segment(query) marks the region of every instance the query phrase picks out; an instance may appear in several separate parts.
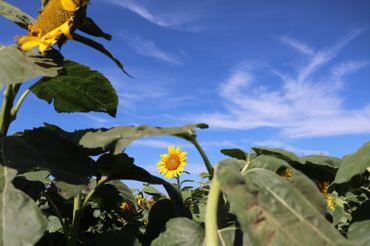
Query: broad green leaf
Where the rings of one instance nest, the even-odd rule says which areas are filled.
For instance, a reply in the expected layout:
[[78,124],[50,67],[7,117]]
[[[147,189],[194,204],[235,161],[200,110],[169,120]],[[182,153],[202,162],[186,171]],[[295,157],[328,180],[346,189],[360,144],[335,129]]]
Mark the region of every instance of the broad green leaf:
[[138,208],[138,205],[136,200],[130,188],[123,183],[119,180],[112,180],[105,183],[108,184],[113,185],[118,190],[119,194],[127,203],[133,207]]
[[54,49],[50,49],[46,50],[44,58],[40,53],[38,46],[32,48],[26,53],[19,49],[18,45],[9,45],[0,47],[0,89],[9,84],[22,83],[36,77],[41,76],[56,77],[63,68],[63,57],[58,51]]
[[142,189],[142,191],[150,195],[151,195],[155,194],[153,195],[165,196],[162,193],[155,188],[151,186],[144,186]]
[[326,166],[330,167],[334,169],[338,169],[341,165],[343,161],[343,160],[339,158],[321,155],[307,155],[309,156],[300,157],[302,160],[306,162],[306,166],[308,162],[309,163],[312,163],[318,165]]
[[99,234],[95,237],[93,238],[91,242],[89,242],[89,246],[98,246],[107,245],[114,246],[118,245],[127,246],[141,246],[141,245],[135,237],[130,233],[123,231],[109,231],[111,232],[106,232]]
[[103,46],[103,45],[88,38],[87,38],[75,33],[72,33],[72,38],[76,41],[80,42],[89,46],[99,51],[107,56],[112,59],[123,72],[127,75],[132,78],[132,76],[131,76],[124,70],[123,65],[119,60],[114,57],[112,53]]
[[212,177],[212,175],[211,175],[207,172],[203,172],[199,174],[199,177],[202,179]]
[[96,37],[102,37],[110,41],[112,38],[112,36],[103,32],[95,23],[91,18],[87,17],[86,17],[84,25],[80,26],[78,29],[90,35],[92,35]]
[[356,222],[354,223],[349,227],[348,232],[348,239],[354,243],[358,246],[370,246],[370,233],[369,235],[370,227],[370,220],[364,220],[366,221]]
[[331,183],[335,178],[335,175],[337,171],[343,160],[339,158],[327,156],[317,155],[313,155],[309,156],[305,156],[300,158],[304,161],[305,161],[305,165],[303,166],[297,167],[300,171],[304,172],[306,175],[312,179],[322,182],[327,182]]
[[[58,209],[61,214],[62,217],[72,219],[73,215],[73,198],[68,200],[64,199],[60,194],[57,187],[55,186],[54,182],[53,182],[50,187],[49,186],[45,192],[48,196],[54,203]],[[45,208],[48,214],[52,215],[57,216],[56,212],[54,210],[50,205],[48,208]]]
[[47,230],[51,233],[55,232],[62,228],[62,226],[58,217],[56,216],[52,216],[52,215],[48,217],[48,226]]
[[43,170],[39,170],[41,171],[31,171],[21,174],[17,175],[19,178],[19,176],[23,176],[27,179],[33,181],[40,181],[46,185],[48,185],[52,182],[51,181],[49,177],[51,173],[49,171]]
[[280,159],[282,159],[286,161],[290,164],[294,163],[303,164],[305,163],[302,159],[292,152],[287,151],[282,149],[277,148],[257,147],[252,147],[252,148],[256,153],[258,155],[267,155],[279,158]]
[[196,137],[195,129],[198,127],[202,129],[204,128],[208,128],[208,125],[201,123],[199,124],[191,124],[180,127],[152,127],[147,125],[143,125],[135,127],[127,126],[120,126],[112,128],[108,130],[100,130],[96,132],[88,132],[83,136],[79,142],[79,144],[86,148],[101,148],[104,150],[114,150],[114,154],[122,153],[122,149],[126,148],[131,142],[137,139],[145,137],[153,136],[170,135],[179,137],[185,139],[189,141],[193,141]]
[[[304,182],[297,188],[298,182],[294,183],[283,177],[278,176],[274,171],[278,165],[289,166],[285,161],[275,159],[279,162],[266,161],[262,160],[258,167],[254,166],[258,158],[256,158],[251,167],[241,176],[240,170],[235,160],[227,159],[218,163],[216,170],[216,174],[220,182],[222,192],[226,194],[232,206],[232,210],[236,215],[244,233],[247,233],[250,240],[250,245],[286,245],[288,241],[290,245],[334,245],[353,245],[340,234],[325,218],[322,213],[317,208],[323,206],[319,203],[325,203],[324,198],[319,199],[319,193],[316,187],[313,188],[312,181],[303,175],[295,176],[291,180],[298,177],[300,182]],[[308,200],[308,196],[317,198],[313,200]],[[305,194],[302,193],[305,185],[307,190]],[[298,175],[300,171],[294,170],[292,171]],[[262,156],[260,158],[275,158],[266,156]],[[269,167],[274,164],[276,167]]]
[[104,165],[105,165],[107,170],[110,165],[110,173],[107,174],[109,180],[120,179],[133,180],[155,184],[159,184],[163,185],[167,192],[170,197],[176,212],[177,216],[182,216],[183,212],[183,204],[181,194],[182,193],[171,184],[157,177],[153,176],[144,169],[133,164],[135,160],[124,153],[118,155],[106,154],[102,155],[97,161],[98,167]]
[[352,177],[353,177],[358,174],[362,174],[370,164],[370,142],[367,142],[353,154],[347,155],[343,157],[343,161],[339,168],[334,181],[333,183],[339,184],[340,183],[344,183],[350,181]]
[[243,233],[241,229],[234,226],[229,226],[231,227],[228,227],[218,231],[219,236],[220,246],[231,246],[229,245],[238,246],[246,246],[253,245],[250,238],[249,238],[247,233]]
[[91,197],[91,201],[93,201],[97,203],[104,209],[108,211],[116,209],[117,207],[121,206],[124,201],[122,197],[120,195],[118,191],[115,186],[109,184],[105,184],[101,186],[100,186]]
[[[33,200],[27,195],[13,186],[12,181],[17,174],[17,170],[1,165],[0,166],[0,212],[1,210],[0,219],[0,246],[32,246],[42,237],[47,227],[47,220]],[[7,162],[2,158],[2,164]]]
[[2,157],[7,166],[18,170],[19,171],[24,171],[42,169],[50,171],[57,181],[63,181],[69,184],[74,184],[79,185],[88,184],[88,179],[92,174],[93,168],[90,164],[90,159],[86,156],[81,154],[80,150],[77,146],[66,139],[60,136],[54,131],[43,128],[38,128],[33,130],[28,130],[21,136],[8,136],[1,139],[0,146],[2,153]]
[[168,221],[166,225],[167,230],[156,239],[152,242],[151,246],[190,246],[188,245],[195,246],[202,246],[205,239],[205,233],[204,229],[197,223],[189,219],[185,218],[173,218]]
[[231,157],[234,158],[246,161],[250,161],[256,157],[256,153],[252,153],[252,154],[246,152],[240,149],[222,149],[221,152],[223,154]]
[[36,21],[34,18],[24,13],[18,8],[15,6],[8,3],[3,0],[0,0],[0,15],[1,15],[8,19],[12,21],[19,26],[27,30],[29,25],[35,25]]
[[59,113],[65,112],[69,113],[74,112],[88,112],[92,111],[97,112],[104,112],[115,118],[118,104],[118,98],[115,90],[112,86],[109,80],[100,73],[84,65],[71,61],[65,61],[64,66],[66,72],[54,78],[43,78],[33,85],[32,91],[37,97],[46,101],[50,104],[54,99],[54,108]]
[[27,194],[35,201],[36,201],[41,197],[41,193],[45,190],[45,184],[40,181],[32,181],[27,179],[23,176],[18,176],[14,178],[13,183],[14,187],[22,191]]
[[333,222],[332,223],[333,225],[337,225],[344,216],[345,215],[345,211],[344,211],[343,207],[339,206],[336,206],[334,212],[331,214],[333,218]]
[[55,186],[58,188],[58,192],[63,198],[67,200],[80,194],[82,190],[86,189],[88,186],[83,184],[81,185],[71,184],[61,181],[54,181]]

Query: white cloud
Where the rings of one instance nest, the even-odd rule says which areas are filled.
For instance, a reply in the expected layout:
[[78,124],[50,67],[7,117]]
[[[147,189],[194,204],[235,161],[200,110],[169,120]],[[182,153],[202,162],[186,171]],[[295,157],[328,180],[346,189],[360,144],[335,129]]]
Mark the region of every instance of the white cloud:
[[130,46],[138,53],[142,55],[143,55],[156,58],[163,61],[171,63],[176,65],[180,65],[183,63],[178,58],[170,54],[160,50],[152,41],[143,39],[138,36],[131,34],[123,32],[121,32],[120,35],[126,42],[129,46]]
[[326,151],[316,150],[306,150],[294,147],[295,146],[290,145],[278,140],[274,140],[270,139],[272,140],[258,141],[260,142],[253,142],[253,145],[258,146],[272,148],[279,148],[292,152],[296,153],[298,155],[311,155],[315,154],[317,155],[321,153],[325,154],[323,155],[328,155],[330,154]]
[[[206,122],[212,127],[235,129],[251,129],[261,127],[272,127],[280,129],[280,133],[288,138],[325,136],[332,135],[363,133],[370,133],[370,121],[369,110],[365,109],[351,110],[345,109],[343,92],[345,88],[344,76],[355,72],[359,69],[370,64],[366,61],[354,61],[342,62],[331,66],[326,70],[322,69],[330,60],[332,64],[337,53],[351,40],[360,34],[362,30],[357,30],[331,47],[317,51],[305,44],[286,37],[282,38],[283,42],[303,54],[301,61],[295,63],[295,73],[288,73],[260,64],[243,62],[237,66],[229,77],[219,86],[219,95],[223,98],[227,113],[206,114],[193,117],[200,122]],[[258,73],[271,73],[278,76],[281,80],[269,82],[270,87],[259,86]]]
[[135,145],[142,146],[158,148],[163,148],[167,150],[169,146],[170,146],[174,145],[175,147],[180,146],[180,148],[194,146],[191,144],[183,143],[179,143],[177,144],[172,142],[168,142],[157,140],[134,140],[131,145]]
[[[184,29],[180,26],[197,18],[199,14],[196,11],[188,9],[186,3],[176,2],[176,7],[171,7],[171,2],[167,2],[164,4],[157,1],[145,1],[123,0],[116,0],[112,1],[106,1],[106,2],[120,6],[129,10],[136,13],[142,17],[153,23],[166,28],[176,29],[180,30]],[[186,30],[191,31],[196,31],[195,27],[191,28],[186,28]],[[164,5],[167,8],[164,11]]]

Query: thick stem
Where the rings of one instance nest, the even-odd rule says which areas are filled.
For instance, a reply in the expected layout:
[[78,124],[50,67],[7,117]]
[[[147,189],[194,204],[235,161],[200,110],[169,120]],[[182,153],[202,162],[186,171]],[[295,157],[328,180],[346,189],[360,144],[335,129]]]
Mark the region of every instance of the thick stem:
[[4,98],[3,103],[1,108],[0,119],[0,137],[4,137],[6,136],[11,122],[12,122],[11,109],[13,105],[14,99],[19,88],[19,86],[16,86],[12,84],[7,86],[3,93],[4,94]]
[[190,141],[193,143],[200,153],[202,157],[207,169],[209,174],[213,176],[213,168],[208,159],[208,158],[203,150],[196,140],[195,138],[193,141]]
[[73,216],[73,222],[75,219],[76,213],[79,208],[80,208],[79,206],[81,195],[81,193],[75,197],[74,200]]
[[218,180],[216,175],[214,175],[213,178],[211,188],[208,197],[206,211],[205,225],[206,233],[206,246],[217,246],[218,244],[218,232],[217,213],[217,209],[220,192],[220,184]]
[[69,238],[68,236],[69,232],[68,227],[64,221],[63,220],[59,210],[58,209],[50,197],[45,193],[44,194],[44,195],[47,199],[52,208],[54,209],[60,222],[61,223],[64,234],[65,239],[67,244],[67,246],[69,246]]
[[181,190],[181,188],[180,177],[178,176],[174,176],[176,177],[179,190]]

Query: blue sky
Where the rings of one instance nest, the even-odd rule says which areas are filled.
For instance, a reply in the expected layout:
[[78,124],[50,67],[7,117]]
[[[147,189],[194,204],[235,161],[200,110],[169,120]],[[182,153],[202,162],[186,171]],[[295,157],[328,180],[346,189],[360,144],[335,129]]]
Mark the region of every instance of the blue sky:
[[[97,51],[74,41],[68,41],[61,51],[64,57],[86,65],[104,74],[116,88],[119,98],[119,107],[116,119],[102,113],[57,114],[51,105],[39,100],[33,95],[29,95],[22,106],[17,119],[10,128],[10,133],[28,128],[39,127],[44,122],[58,125],[66,130],[145,124],[155,126],[181,126],[186,124],[203,122],[209,125],[209,129],[198,130],[198,139],[214,165],[225,157],[219,150],[225,148],[239,148],[248,151],[255,146],[282,148],[300,155],[324,153],[330,156],[341,157],[354,152],[370,139],[370,52],[369,1],[362,0],[354,1],[212,1],[173,1],[91,0],[87,13],[103,30],[113,36],[112,41],[91,37],[100,42],[124,63],[126,71],[136,79],[131,79],[122,73],[113,61]],[[187,170],[193,174],[190,178],[195,179],[199,173],[206,170],[200,156],[191,144],[173,137],[152,137],[135,141],[126,149],[126,153],[135,158],[135,163],[156,175],[156,164],[160,159],[159,155],[166,153],[168,145],[180,146],[189,153]],[[4,45],[13,44],[14,35],[26,35],[26,31],[4,18],[0,18],[1,34],[0,43]],[[40,7],[40,1],[7,0],[35,18]],[[30,80],[23,85],[23,91],[37,80]]]

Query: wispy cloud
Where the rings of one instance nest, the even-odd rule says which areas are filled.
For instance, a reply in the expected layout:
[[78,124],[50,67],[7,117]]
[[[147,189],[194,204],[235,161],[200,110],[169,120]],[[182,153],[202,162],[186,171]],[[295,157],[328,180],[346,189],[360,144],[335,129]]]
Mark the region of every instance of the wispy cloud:
[[[166,4],[161,3],[158,1],[155,2],[151,1],[145,1],[123,0],[116,0],[112,1],[106,1],[108,2],[122,7],[128,9],[144,18],[153,23],[163,27],[168,28],[181,30],[185,29],[180,26],[199,17],[199,15],[196,11],[188,9],[188,5],[184,2],[176,2],[176,8],[172,7],[171,9],[172,4],[170,2],[166,2]],[[186,28],[186,30],[191,31],[191,28]],[[164,10],[163,6],[166,6],[166,10]],[[159,5],[162,8],[158,8]]]
[[126,42],[129,46],[130,46],[138,53],[142,55],[143,55],[156,58],[163,61],[171,63],[177,65],[181,65],[182,63],[179,58],[176,57],[168,53],[161,50],[157,47],[156,46],[153,41],[147,40],[135,35],[126,33],[127,32],[121,32],[120,35]]
[[181,148],[185,147],[189,147],[193,145],[192,144],[182,143],[178,143],[178,144],[171,142],[167,142],[159,140],[137,140],[133,141],[132,145],[141,146],[142,146],[167,149],[170,146],[174,145],[176,149],[177,146],[181,146]]
[[[243,62],[237,66],[228,78],[219,86],[219,94],[223,100],[228,113],[207,114],[200,116],[195,116],[196,120],[207,122],[212,127],[239,129],[249,129],[261,127],[272,127],[280,129],[280,133],[289,138],[304,137],[310,137],[330,135],[349,134],[364,132],[370,132],[370,122],[369,109],[349,110],[345,109],[343,92],[346,87],[345,82],[345,76],[355,72],[359,69],[369,65],[369,61],[348,61],[325,67],[328,63],[333,64],[338,51],[364,30],[357,30],[330,47],[323,49],[315,49],[306,44],[287,37],[280,38],[284,43],[298,52],[303,56],[300,62],[296,62],[294,68],[296,73],[289,73],[270,67],[252,62]],[[257,85],[260,73],[274,75],[281,79],[270,83],[274,89]]]

